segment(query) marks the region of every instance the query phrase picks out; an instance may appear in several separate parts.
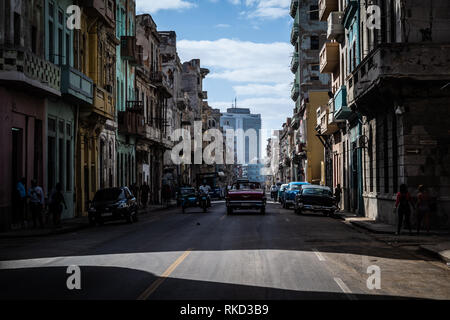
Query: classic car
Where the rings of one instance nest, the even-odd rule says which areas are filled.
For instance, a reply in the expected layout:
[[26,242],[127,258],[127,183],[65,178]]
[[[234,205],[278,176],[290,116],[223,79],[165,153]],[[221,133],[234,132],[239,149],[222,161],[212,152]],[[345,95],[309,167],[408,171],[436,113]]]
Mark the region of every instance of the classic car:
[[118,220],[124,219],[130,223],[138,221],[138,207],[136,198],[127,187],[119,187],[115,188],[110,188],[98,190],[90,204],[88,211],[88,217],[90,225],[101,224],[107,221]]
[[265,214],[266,204],[266,197],[264,188],[262,188],[259,182],[251,182],[248,180],[237,180],[228,191],[226,196],[226,200],[227,214],[232,214],[236,210],[240,209],[242,210],[255,209],[260,210],[261,214]]
[[326,215],[333,215],[336,210],[337,210],[336,201],[330,188],[325,186],[311,185],[304,185],[301,189],[296,196],[294,205],[295,213],[300,214],[305,211],[323,212]]
[[279,201],[282,205],[283,204],[283,200],[285,191],[288,186],[288,184],[282,184],[280,187],[279,191],[278,192],[278,203]]
[[304,185],[309,185],[309,183],[307,182],[292,182],[288,184],[288,186],[285,191],[283,201],[283,208],[288,208],[292,205],[294,207],[295,197]]

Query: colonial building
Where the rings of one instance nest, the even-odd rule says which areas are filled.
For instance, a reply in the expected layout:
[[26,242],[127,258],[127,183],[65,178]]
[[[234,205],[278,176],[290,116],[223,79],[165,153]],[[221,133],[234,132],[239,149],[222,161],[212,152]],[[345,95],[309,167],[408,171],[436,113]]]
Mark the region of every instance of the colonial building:
[[[74,67],[78,72],[83,90],[92,86],[92,104],[80,104],[77,113],[77,127],[75,169],[76,195],[77,212],[81,214],[87,214],[87,209],[97,190],[105,183],[103,155],[106,145],[104,129],[107,129],[107,121],[114,121],[116,113],[116,101],[115,97],[116,83],[115,79],[116,69],[116,47],[118,41],[115,35],[116,20],[114,3],[110,1],[111,6],[98,0],[87,4],[83,2],[79,3],[82,9],[81,30],[74,30]],[[103,139],[103,145],[101,141],[101,135]]]
[[[321,129],[330,135],[333,166],[333,185],[340,183],[344,190],[343,204],[345,208],[387,223],[395,223],[395,216],[391,213],[400,184],[406,183],[414,197],[418,185],[425,185],[435,200],[436,205],[433,224],[437,227],[449,227],[449,193],[448,122],[448,117],[434,117],[434,113],[442,115],[448,113],[449,89],[449,63],[447,54],[449,33],[447,26],[450,18],[449,1],[433,1],[426,5],[420,1],[383,1],[372,1],[371,7],[364,1],[319,1],[321,20],[328,20],[328,38],[332,41],[324,45],[320,55],[322,72],[332,73],[332,86],[333,98],[329,104],[329,115]],[[380,12],[378,20],[369,19],[378,8]],[[440,19],[432,19],[438,15]]]
[[323,165],[323,159],[324,147],[315,129],[316,125],[316,113],[321,101],[326,98],[329,87],[329,76],[319,73],[319,51],[321,44],[325,42],[326,23],[319,21],[318,5],[316,0],[291,0],[290,15],[294,20],[291,32],[291,42],[294,47],[294,51],[291,62],[291,70],[295,76],[290,96],[295,103],[292,120],[289,124],[287,141],[290,147],[285,158],[285,165],[290,167],[290,180],[295,181],[306,181],[319,184],[322,180],[321,173]]

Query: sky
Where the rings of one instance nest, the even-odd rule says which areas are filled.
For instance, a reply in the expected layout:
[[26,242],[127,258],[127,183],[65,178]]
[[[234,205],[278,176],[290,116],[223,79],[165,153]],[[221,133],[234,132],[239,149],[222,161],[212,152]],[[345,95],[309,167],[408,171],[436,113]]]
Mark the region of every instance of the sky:
[[294,77],[290,70],[291,55],[294,49],[289,40],[293,20],[289,14],[290,0],[136,0],[137,14],[150,13],[157,25],[159,31],[174,30],[177,35],[177,50],[182,62],[197,58],[201,59],[201,66],[209,69],[210,73],[204,81],[204,90],[208,91],[208,104],[224,112],[231,107],[233,101],[237,97],[237,107],[249,107],[252,113],[260,113],[262,118],[262,126],[264,130],[280,130],[287,117],[292,115],[294,104],[289,95]]

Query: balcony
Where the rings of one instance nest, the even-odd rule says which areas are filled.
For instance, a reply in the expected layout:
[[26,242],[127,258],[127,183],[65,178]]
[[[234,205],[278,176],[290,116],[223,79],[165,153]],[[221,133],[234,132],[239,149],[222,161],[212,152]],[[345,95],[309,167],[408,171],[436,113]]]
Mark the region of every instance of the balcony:
[[0,47],[0,82],[5,82],[19,86],[23,86],[27,89],[45,94],[50,94],[60,96],[61,78],[61,68],[41,58],[30,52],[20,49]]
[[291,35],[290,40],[292,45],[295,45],[297,42],[299,34],[299,27],[298,23],[294,23],[291,31]]
[[292,72],[292,73],[296,73],[299,65],[299,54],[295,52],[292,57],[291,63],[291,67],[290,68]]
[[327,125],[326,130],[322,134],[329,135],[333,134],[339,130],[343,123],[344,126],[345,124],[345,120],[338,120],[335,118],[334,107],[334,99],[330,99],[328,106],[327,121]]
[[[144,117],[143,113],[139,111],[140,109],[135,107],[136,101],[127,101],[127,106],[126,111],[118,111],[118,125],[119,133],[127,135],[140,136],[146,136],[146,130],[144,122]],[[129,104],[132,107],[128,107]],[[140,105],[140,103],[137,104]]]
[[330,12],[337,11],[338,9],[338,5],[339,1],[337,0],[319,0],[319,17],[320,21],[327,21]]
[[120,54],[122,59],[125,60],[129,61],[130,65],[134,66],[143,65],[143,46],[137,45],[136,44],[136,37],[134,36],[122,36],[121,39],[121,50]]
[[292,87],[291,92],[291,96],[292,100],[296,102],[299,96],[299,85],[298,83],[294,83],[294,85]]
[[113,94],[99,87],[94,86],[94,112],[110,120],[114,120],[115,110],[114,103]]
[[334,105],[335,109],[334,110],[335,114],[334,115],[337,120],[344,120],[349,119],[349,118],[352,114],[352,110],[348,107],[347,102],[347,90],[346,86],[342,86],[336,93],[334,99]]
[[151,73],[150,80],[151,78],[151,83],[157,87],[158,88],[163,90],[168,98],[172,97],[172,95],[170,91],[172,87],[165,73],[161,71],[159,71]]
[[115,0],[81,0],[81,4],[88,14],[99,18],[106,22],[109,27],[114,28],[116,23],[115,16]]
[[344,13],[342,12],[331,12],[328,18],[328,21],[327,26],[328,24],[327,33],[327,39],[330,40],[342,40],[345,33],[345,31],[343,23]]
[[[442,81],[447,83],[450,78],[450,67],[449,60],[450,44],[436,43],[413,43],[383,44],[369,54],[357,67],[352,74],[352,81],[354,93],[354,101],[366,96],[369,103],[374,97],[378,97],[379,87],[389,90],[395,90],[397,83],[401,82],[403,86],[408,83],[418,83],[418,87],[422,83],[436,81]],[[443,86],[436,85],[438,93],[443,91],[438,88]]]
[[297,11],[299,3],[299,0],[291,0],[290,9],[290,14],[292,18],[295,18],[296,16]]
[[69,66],[62,66],[61,69],[61,93],[70,100],[71,100],[77,103],[93,105],[93,80],[88,77],[81,72]]
[[323,73],[333,73],[339,65],[339,43],[335,42],[326,42],[320,52],[319,56],[320,60],[320,72]]

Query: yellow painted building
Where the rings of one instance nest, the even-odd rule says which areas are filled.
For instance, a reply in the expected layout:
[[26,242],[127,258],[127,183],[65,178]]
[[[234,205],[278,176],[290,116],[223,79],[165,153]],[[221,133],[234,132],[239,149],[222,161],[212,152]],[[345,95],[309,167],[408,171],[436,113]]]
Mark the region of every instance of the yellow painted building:
[[74,67],[83,74],[88,76],[92,82],[91,89],[93,104],[78,105],[77,114],[76,161],[75,167],[76,209],[78,215],[86,215],[89,204],[100,185],[100,177],[99,173],[101,169],[100,156],[100,134],[105,127],[106,121],[115,119],[115,96],[116,92],[115,71],[116,47],[120,42],[115,36],[114,8],[107,8],[95,2],[90,6],[83,7],[81,25],[81,30],[76,30],[74,34]]
[[305,168],[305,181],[314,184],[320,185],[322,181],[323,162],[324,160],[324,147],[317,135],[316,127],[317,125],[317,110],[319,106],[327,105],[329,98],[327,91],[319,91],[309,90],[309,99],[304,103],[306,104],[305,108],[304,117],[306,136],[306,147],[302,150],[306,152],[306,159],[303,168]]

